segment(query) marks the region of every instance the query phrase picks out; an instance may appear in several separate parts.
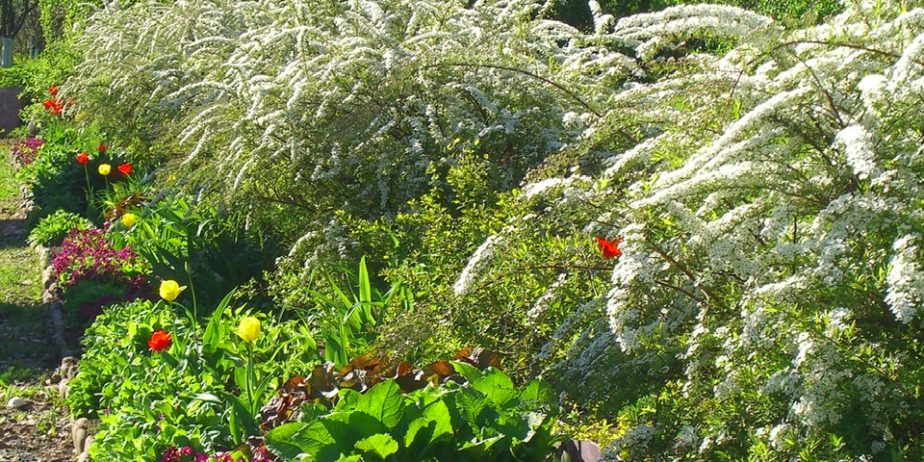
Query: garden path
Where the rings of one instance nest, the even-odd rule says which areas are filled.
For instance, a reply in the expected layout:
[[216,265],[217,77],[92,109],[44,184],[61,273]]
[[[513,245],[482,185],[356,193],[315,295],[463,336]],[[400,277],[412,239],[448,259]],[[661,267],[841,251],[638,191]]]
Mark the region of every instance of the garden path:
[[38,255],[27,243],[26,210],[9,156],[6,152],[0,152],[0,462],[64,462],[72,460],[72,449],[66,411],[55,387],[46,386],[45,382],[59,362],[58,352],[50,338],[51,330],[47,312],[41,305],[41,270]]

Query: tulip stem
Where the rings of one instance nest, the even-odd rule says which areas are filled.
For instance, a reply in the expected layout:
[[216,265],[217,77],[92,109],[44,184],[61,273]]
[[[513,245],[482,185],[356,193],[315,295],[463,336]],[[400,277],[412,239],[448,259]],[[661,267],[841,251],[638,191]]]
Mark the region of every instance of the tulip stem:
[[194,321],[198,322],[198,311],[196,295],[196,291],[193,282],[189,262],[187,261],[184,265],[187,275],[191,297],[192,297],[193,313]]
[[83,167],[85,173],[85,177],[87,188],[86,192],[88,200],[88,204],[89,203],[91,195],[91,188],[92,190],[90,183],[88,170],[86,164],[84,164]]
[[246,342],[245,345],[248,354],[247,377],[246,383],[251,417],[255,416],[256,410],[256,406],[254,401],[253,390],[255,380],[255,376],[253,364],[253,351],[250,342]]

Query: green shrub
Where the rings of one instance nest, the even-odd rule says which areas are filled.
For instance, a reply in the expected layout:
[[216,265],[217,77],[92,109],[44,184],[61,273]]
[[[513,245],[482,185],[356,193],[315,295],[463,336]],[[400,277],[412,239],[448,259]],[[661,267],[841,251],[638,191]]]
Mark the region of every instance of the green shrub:
[[[234,331],[242,310],[228,308],[229,297],[217,308],[208,325],[191,324],[189,318],[178,305],[141,301],[107,307],[87,331],[83,341],[85,348],[78,375],[72,382],[67,402],[73,416],[96,415],[102,422],[91,452],[93,461],[157,460],[167,448],[189,445],[212,452],[237,446],[249,435],[257,435],[256,415],[241,413],[239,406],[251,407],[244,401],[249,353]],[[260,336],[251,346],[255,375],[263,385],[253,401],[264,403],[281,383],[281,379],[309,369],[314,364],[317,353],[309,333],[294,323],[277,324],[264,319]],[[172,336],[169,348],[161,354],[150,350],[148,343],[153,331],[165,330]]]
[[31,231],[28,238],[29,242],[47,247],[54,247],[59,245],[72,230],[87,230],[93,226],[92,222],[81,216],[73,213],[62,210],[58,210],[40,219],[38,223]]
[[363,394],[350,390],[342,390],[337,404],[332,411],[323,413],[308,413],[303,421],[283,425],[266,434],[266,446],[285,461],[301,460],[306,455],[317,461],[358,460],[431,461],[548,461],[552,452],[552,427],[555,397],[551,390],[538,382],[532,382],[517,390],[511,380],[497,369],[489,368],[483,372],[468,364],[455,363],[456,371],[469,381],[463,386],[451,381],[440,387],[429,387],[405,394],[395,380],[386,380]]

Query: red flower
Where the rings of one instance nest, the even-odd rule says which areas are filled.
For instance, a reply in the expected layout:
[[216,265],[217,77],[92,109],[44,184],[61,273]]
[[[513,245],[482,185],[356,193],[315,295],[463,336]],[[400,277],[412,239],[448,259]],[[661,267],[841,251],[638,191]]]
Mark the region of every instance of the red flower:
[[104,153],[108,150],[108,146],[106,144],[102,143],[101,142],[97,148],[97,151],[100,153]]
[[49,109],[55,106],[55,100],[53,99],[46,99],[43,104],[45,109]]
[[55,85],[51,85],[48,90],[50,95],[55,96],[57,96],[58,92],[58,87]]
[[619,245],[623,240],[620,236],[613,241],[610,241],[602,237],[598,236],[595,239],[605,259],[610,259],[618,257],[622,255]]
[[85,152],[81,152],[76,156],[76,160],[78,164],[83,165],[87,165],[90,159],[89,155]]
[[125,176],[131,175],[132,171],[132,167],[130,163],[125,162],[118,165],[117,169]]
[[170,334],[162,330],[160,330],[152,333],[152,334],[148,341],[148,345],[152,351],[157,352],[162,352],[169,348],[171,342],[171,338]]

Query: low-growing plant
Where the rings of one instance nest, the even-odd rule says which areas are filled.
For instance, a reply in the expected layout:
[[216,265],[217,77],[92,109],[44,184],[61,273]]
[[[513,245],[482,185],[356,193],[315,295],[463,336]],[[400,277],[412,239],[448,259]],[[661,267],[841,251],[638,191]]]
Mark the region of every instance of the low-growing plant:
[[33,162],[37,156],[39,151],[45,142],[41,137],[30,137],[32,136],[15,141],[13,144],[11,151],[14,161],[21,166],[27,165]]
[[74,230],[85,231],[93,227],[92,222],[82,216],[63,210],[58,210],[53,213],[44,217],[39,220],[37,225],[31,231],[28,239],[30,243],[40,245],[47,247],[54,247],[60,245],[65,238]]
[[146,271],[144,263],[132,249],[125,247],[118,249],[114,248],[106,236],[108,226],[101,228],[94,228],[83,230],[78,229],[71,232],[63,242],[60,248],[55,254],[52,264],[55,276],[59,283],[61,288],[65,289],[81,281],[90,280],[104,281],[111,280],[127,282],[139,275],[143,275]]
[[532,382],[517,390],[510,379],[498,369],[492,368],[482,371],[466,363],[455,362],[455,371],[468,383],[462,384],[449,380],[439,387],[431,386],[405,394],[397,381],[390,379],[374,386],[366,394],[347,389],[340,390],[339,401],[331,412],[307,412],[301,421],[279,426],[266,435],[266,446],[287,462],[307,457],[318,462],[342,460],[439,461],[548,461],[552,453],[552,427],[555,398],[551,389],[539,382]]
[[72,382],[67,401],[73,416],[97,416],[102,422],[92,451],[93,461],[158,460],[170,449],[190,446],[200,453],[226,452],[259,433],[254,414],[245,419],[241,407],[248,408],[246,387],[249,364],[255,369],[254,376],[265,382],[264,392],[255,394],[253,401],[267,401],[282,379],[314,365],[317,353],[308,331],[299,322],[277,323],[265,319],[251,344],[238,336],[238,319],[244,314],[241,309],[230,309],[232,297],[227,295],[206,325],[194,324],[178,305],[161,302],[141,301],[106,307],[84,336],[85,349],[77,376]]

